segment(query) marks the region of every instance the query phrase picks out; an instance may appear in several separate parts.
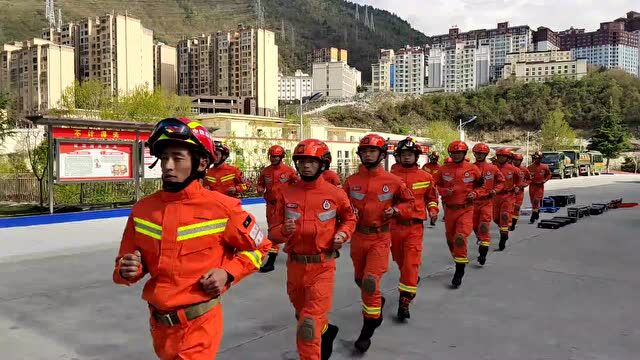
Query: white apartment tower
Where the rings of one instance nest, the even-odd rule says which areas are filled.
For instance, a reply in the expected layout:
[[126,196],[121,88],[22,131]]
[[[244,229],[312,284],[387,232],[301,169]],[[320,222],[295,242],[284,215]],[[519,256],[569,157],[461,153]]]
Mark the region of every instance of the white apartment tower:
[[447,92],[458,92],[471,90],[475,90],[480,86],[490,83],[490,71],[491,55],[490,48],[486,46],[465,45],[465,43],[459,43],[454,46],[443,49],[432,49],[429,58],[429,88],[438,89],[442,89]]
[[393,91],[397,93],[419,95],[424,93],[425,65],[425,59],[424,50],[419,47],[412,47],[408,46],[399,50],[395,55],[394,84]]
[[154,71],[154,87],[157,89],[162,89],[169,94],[173,94],[177,93],[177,53],[175,48],[159,42],[156,42],[153,47]]
[[329,99],[340,99],[353,97],[357,92],[357,88],[360,84],[361,77],[361,73],[344,62],[327,62],[323,63],[317,63],[313,64],[313,92],[319,92]]
[[302,72],[301,70],[297,70],[294,76],[286,76],[279,73],[279,81],[278,86],[279,100],[288,101],[300,100],[302,98],[311,96],[313,92],[313,80],[311,76]]
[[395,68],[395,54],[393,49],[381,49],[378,63],[372,64],[372,89],[374,92],[385,91],[392,91],[395,80],[394,78]]

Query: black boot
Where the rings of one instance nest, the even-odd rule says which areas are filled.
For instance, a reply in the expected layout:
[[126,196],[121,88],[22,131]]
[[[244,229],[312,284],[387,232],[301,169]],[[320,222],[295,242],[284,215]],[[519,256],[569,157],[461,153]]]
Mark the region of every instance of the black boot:
[[328,324],[327,330],[322,334],[321,339],[321,360],[327,360],[331,357],[333,349],[333,343],[336,337],[339,329],[336,325]]
[[403,291],[400,291],[399,300],[398,310],[397,315],[399,321],[403,321],[410,318],[409,305],[411,301],[415,296],[415,294]]
[[507,240],[508,240],[509,236],[508,232],[501,232],[500,235],[499,250],[502,251],[505,249]]
[[465,265],[467,264],[461,263],[456,263],[456,269],[454,275],[452,279],[452,287],[454,288],[458,288],[462,283],[462,279],[464,275],[465,271]]
[[486,256],[488,252],[488,246],[480,245],[479,248],[479,255],[477,260],[480,265],[484,265],[486,261]]
[[436,225],[436,223],[437,219],[433,218],[431,218],[430,221],[430,226],[432,226],[432,227]]
[[274,264],[278,254],[276,253],[268,253],[268,258],[265,264],[260,268],[260,272],[262,273],[266,273],[270,272],[274,270]]
[[365,353],[369,348],[371,344],[371,339],[376,329],[381,325],[383,321],[382,310],[384,306],[386,298],[382,297],[381,314],[379,318],[375,319],[367,318],[363,318],[363,326],[360,334],[358,338],[354,344],[355,348],[361,353]]
[[518,223],[518,218],[513,218],[512,221],[511,225],[509,229],[510,231],[514,231],[516,227],[517,221]]
[[534,210],[531,215],[530,222],[530,224],[532,224],[536,222],[539,218],[539,211]]

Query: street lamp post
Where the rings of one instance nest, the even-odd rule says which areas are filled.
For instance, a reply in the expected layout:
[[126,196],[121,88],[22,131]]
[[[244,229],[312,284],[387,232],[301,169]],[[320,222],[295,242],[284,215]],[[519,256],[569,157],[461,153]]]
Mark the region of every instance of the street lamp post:
[[303,139],[304,124],[303,123],[303,80],[302,73],[301,72],[299,78],[300,82],[299,87],[300,94],[299,92],[300,102],[300,125],[299,140],[302,141]]
[[476,120],[478,116],[474,116],[468,120],[464,122],[463,123],[462,119],[459,119],[459,128],[458,126],[459,133],[459,137],[461,141],[465,141],[465,135],[463,129],[464,126]]
[[530,137],[533,135],[535,135],[541,132],[541,130],[540,130],[533,132],[527,131],[526,146],[526,164],[529,164],[529,153],[530,141]]

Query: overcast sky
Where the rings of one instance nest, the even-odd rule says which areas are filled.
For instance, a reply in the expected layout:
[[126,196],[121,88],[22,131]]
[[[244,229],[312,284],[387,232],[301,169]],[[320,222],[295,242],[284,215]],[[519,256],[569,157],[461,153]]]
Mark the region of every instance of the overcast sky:
[[409,22],[413,27],[428,35],[446,34],[449,28],[456,25],[463,31],[486,28],[494,28],[498,22],[507,21],[512,25],[528,25],[535,29],[539,26],[546,26],[556,31],[564,30],[572,26],[579,28],[584,28],[588,31],[597,29],[600,22],[610,21],[625,16],[628,11],[640,11],[640,0],[635,0],[351,0],[357,3],[370,5],[387,10],[398,15]]

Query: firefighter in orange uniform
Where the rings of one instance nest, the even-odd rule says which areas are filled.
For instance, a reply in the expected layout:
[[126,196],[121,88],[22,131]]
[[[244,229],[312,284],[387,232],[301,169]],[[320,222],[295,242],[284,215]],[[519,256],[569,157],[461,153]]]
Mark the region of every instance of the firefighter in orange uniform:
[[[440,171],[440,165],[438,164],[439,158],[439,153],[436,151],[432,151],[429,155],[429,162],[424,165],[422,169],[428,173],[434,178],[436,174]],[[435,217],[430,220],[430,226],[435,226],[436,221]],[[437,186],[434,186],[437,196],[439,197]]]
[[[291,184],[295,183],[298,179],[296,172],[293,168],[283,163],[285,155],[285,149],[279,145],[274,145],[269,148],[268,153],[270,165],[263,169],[259,176],[257,184],[257,193],[263,195],[266,203],[266,218],[268,226],[271,227],[275,223],[276,193],[279,188]],[[269,252],[268,259],[262,267],[259,272],[266,273],[274,270],[275,263],[279,250],[279,245],[274,242]]]
[[336,191],[335,186],[325,181],[321,174],[330,166],[330,153],[326,143],[313,139],[308,139],[299,143],[294,150],[293,159],[302,181],[290,186],[281,188],[277,193],[276,220],[269,231],[275,241],[285,243],[284,251],[288,254],[287,269],[287,291],[298,321],[296,336],[297,347],[301,360],[311,360],[330,359],[333,347],[333,342],[338,332],[338,327],[329,323],[327,318],[332,302],[337,250],[350,239],[355,228],[356,219],[346,194],[342,191]]
[[394,151],[394,154],[393,154],[395,162],[394,163],[391,167],[390,170],[392,172],[402,167],[400,163],[400,158]]
[[532,154],[532,163],[528,168],[531,178],[531,182],[529,188],[529,194],[532,207],[532,212],[530,220],[530,223],[535,223],[539,218],[540,207],[541,207],[544,196],[544,184],[552,178],[552,174],[547,164],[541,164],[542,156],[542,152],[537,151]]
[[448,245],[456,267],[452,282],[452,287],[457,288],[461,285],[468,259],[467,254],[467,239],[473,230],[473,218],[474,208],[473,203],[476,198],[486,195],[482,187],[484,180],[479,169],[465,159],[468,149],[467,144],[458,140],[453,142],[447,147],[452,163],[445,163],[435,178],[435,182],[440,192],[446,211],[445,217],[446,237]]
[[392,174],[401,178],[414,195],[416,210],[415,217],[411,219],[395,219],[392,223],[392,243],[391,250],[393,259],[397,263],[400,270],[399,295],[398,319],[402,321],[410,318],[409,305],[416,295],[422,256],[424,225],[424,220],[429,216],[435,223],[438,213],[438,199],[434,188],[432,176],[419,168],[417,161],[422,152],[422,148],[409,137],[398,142],[395,153],[400,159],[400,169],[392,170]]
[[507,148],[501,148],[496,151],[496,164],[502,173],[505,179],[503,190],[498,192],[494,198],[493,205],[493,214],[494,222],[500,227],[500,235],[499,250],[503,251],[509,238],[509,228],[511,224],[511,217],[513,212],[515,200],[515,196],[520,190],[521,182],[519,169],[513,166],[509,161],[512,155],[512,151]]
[[380,164],[386,156],[387,144],[384,138],[376,134],[368,134],[359,141],[358,152],[362,164],[357,172],[346,179],[344,186],[358,217],[358,223],[351,242],[351,257],[354,265],[355,281],[361,290],[363,313],[363,326],[360,334],[354,345],[356,349],[362,353],[366,352],[371,344],[371,337],[383,321],[382,312],[384,301],[380,291],[381,278],[388,268],[389,250],[391,241],[390,220],[395,217],[406,219],[414,218],[415,211],[414,197],[400,178],[384,170]]
[[241,209],[240,201],[203,188],[199,180],[204,177],[206,168],[216,160],[213,143],[206,128],[186,118],[161,120],[153,130],[148,142],[152,155],[160,158],[162,170],[162,189],[135,204],[128,219],[115,263],[113,279],[117,284],[132,285],[149,274],[149,278],[144,287],[141,298],[149,304],[151,333],[155,352],[161,360],[175,359],[210,360],[216,357],[223,331],[223,318],[220,296],[231,286],[258,269],[263,255],[271,245],[259,228],[253,216]]
[[489,147],[485,144],[479,143],[473,146],[472,151],[476,160],[474,164],[480,171],[484,179],[484,184],[485,194],[477,198],[474,203],[474,207],[473,228],[479,243],[479,256],[477,260],[480,265],[484,265],[486,261],[486,257],[491,241],[490,229],[493,218],[493,202],[492,198],[504,188],[504,177],[499,169],[491,163],[486,161],[486,158],[490,152]]
[[[342,185],[341,180],[338,174],[334,171],[328,168],[324,170],[323,170],[321,175],[325,181],[339,188],[342,188]],[[331,161],[331,155],[329,152],[329,164]]]
[[213,165],[213,167],[208,170],[204,179],[204,187],[227,195],[236,197],[247,191],[248,185],[243,176],[242,171],[238,168],[225,162],[230,154],[230,150],[228,146],[218,141],[214,141],[214,143],[217,160]]
[[524,166],[522,164],[524,158],[522,154],[514,153],[512,157],[512,163],[519,171],[519,176],[521,180],[520,190],[515,195],[515,199],[511,225],[510,227],[510,231],[514,231],[517,223],[519,219],[520,211],[522,205],[524,200],[524,195],[525,189],[529,184],[531,180],[531,176],[529,170]]

